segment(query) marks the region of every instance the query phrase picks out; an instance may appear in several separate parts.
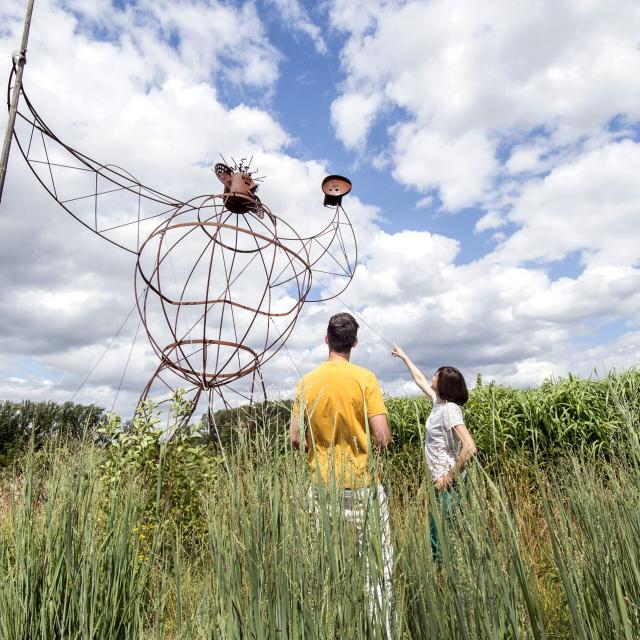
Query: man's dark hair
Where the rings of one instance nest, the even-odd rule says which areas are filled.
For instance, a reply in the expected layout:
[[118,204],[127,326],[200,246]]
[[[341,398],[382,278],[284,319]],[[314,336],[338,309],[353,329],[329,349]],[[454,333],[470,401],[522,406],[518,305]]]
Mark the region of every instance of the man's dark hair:
[[359,326],[354,317],[348,313],[339,313],[332,316],[329,321],[327,329],[327,336],[330,351],[340,353],[349,353],[355,344],[357,337],[357,333]]
[[437,377],[436,388],[436,393],[441,400],[448,401],[463,406],[468,400],[469,396],[466,384],[463,376],[457,368],[449,366],[442,366],[436,372]]

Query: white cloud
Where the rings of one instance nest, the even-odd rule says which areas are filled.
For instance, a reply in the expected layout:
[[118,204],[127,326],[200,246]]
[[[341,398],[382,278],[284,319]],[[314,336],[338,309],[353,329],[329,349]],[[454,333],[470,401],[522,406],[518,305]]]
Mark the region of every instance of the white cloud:
[[493,261],[522,262],[528,260],[549,261],[560,260],[575,251],[581,252],[582,261],[588,265],[635,265],[640,257],[637,239],[638,217],[638,204],[640,200],[640,182],[632,169],[640,160],[640,144],[629,140],[623,140],[585,153],[558,166],[545,178],[528,183],[513,203],[508,219],[521,227],[508,238],[492,257]]
[[[357,2],[333,0],[331,14],[333,25],[348,35],[340,59],[345,78],[331,110],[336,137],[363,157],[372,125],[385,125],[390,136],[384,149],[376,137],[376,154],[392,159],[394,180],[427,195],[419,202],[433,209],[438,195],[444,210],[455,211],[474,205],[485,211],[474,226],[477,233],[492,230],[496,250],[469,264],[457,264],[456,251],[444,262],[425,259],[422,271],[405,256],[399,236],[374,253],[355,279],[350,299],[366,304],[365,312],[387,336],[394,332],[431,368],[445,360],[457,362],[470,373],[480,370],[509,383],[533,383],[552,373],[589,372],[586,360],[597,353],[579,346],[578,336],[587,337],[599,326],[636,317],[640,306],[639,253],[636,230],[640,183],[631,168],[638,165],[637,125],[640,120],[640,77],[628,73],[640,65],[637,35],[640,24],[640,6],[631,0],[613,3],[551,2],[521,4],[500,0],[478,3],[449,0]],[[353,96],[365,96],[370,109],[342,109]],[[637,362],[637,353],[625,343],[618,362]],[[425,243],[441,244],[437,236],[424,236]],[[566,276],[551,277],[551,265]],[[363,115],[355,129],[352,123],[359,111]],[[402,390],[404,384],[398,379],[390,386]],[[416,248],[409,242],[405,252],[412,255]]]
[[545,145],[525,143],[514,148],[505,166],[508,173],[514,174],[527,173],[539,173],[545,170],[549,163],[545,163],[542,159],[543,154],[547,151]]
[[297,0],[268,0],[278,11],[286,27],[303,33],[312,40],[318,53],[322,54],[326,54],[328,50],[321,31],[320,27],[312,21],[308,13],[302,4]]
[[[212,77],[243,95],[245,88],[261,91],[267,99],[278,76],[279,54],[269,42],[252,3],[237,8],[221,3],[140,3],[120,13],[109,4],[65,5],[43,2],[36,6],[24,84],[33,103],[59,138],[103,162],[117,162],[133,172],[147,184],[182,199],[222,189],[209,167],[219,156],[258,155],[262,172],[270,176],[267,199],[279,215],[278,205],[287,206],[286,217],[295,225],[303,222],[316,233],[326,222],[329,211],[322,207],[321,180],[327,173],[321,163],[300,161],[285,154],[290,137],[267,110],[242,103],[229,107],[222,103]],[[4,396],[68,400],[90,368],[96,363],[133,304],[133,258],[89,233],[54,204],[37,184],[14,145],[0,220],[3,262],[0,310],[3,319],[2,366],[5,373]],[[138,324],[135,311],[77,399],[110,406]],[[117,404],[129,411],[158,362],[141,331]],[[0,48],[7,56],[19,40],[23,5],[16,1],[3,7],[1,19],[10,28],[0,36]],[[57,385],[44,385],[41,377],[29,374],[25,359],[50,369]],[[291,194],[290,176],[295,176],[300,186],[295,207],[282,191],[286,186]],[[373,208],[360,206],[360,224],[365,226],[377,215]],[[25,375],[10,375],[11,371],[26,367]]]
[[[359,122],[357,143],[361,148],[368,130],[383,108],[394,117],[390,132],[395,164],[394,178],[403,184],[421,189],[438,187],[445,208],[454,210],[490,198],[495,180],[504,171],[519,174],[546,170],[540,153],[575,144],[586,137],[596,136],[613,117],[640,120],[640,78],[628,71],[640,65],[637,35],[640,24],[640,9],[634,0],[623,0],[613,3],[586,3],[576,0],[560,4],[549,0],[532,5],[499,0],[477,3],[452,0],[369,2],[333,1],[331,15],[333,25],[350,36],[340,56],[345,76],[343,92],[336,99],[336,105],[365,88],[368,102],[376,107],[362,112],[366,122]],[[336,135],[349,147],[354,146],[352,110],[337,108],[333,112]],[[502,143],[520,144],[504,167],[495,160]],[[532,131],[546,142],[541,149],[527,143]]]
[[622,314],[635,315],[640,309],[640,271],[630,268],[622,268],[611,266],[604,268],[588,268],[577,278],[562,277],[552,282],[548,288],[536,292],[529,298],[522,301],[519,306],[520,312],[526,315],[560,323],[570,323],[577,319],[604,317],[614,318]]
[[482,200],[488,185],[488,181],[496,165],[493,155],[493,148],[482,134],[472,131],[455,138],[449,138],[417,127],[413,124],[406,124],[398,127],[394,150],[394,176],[399,182],[416,187],[421,191],[439,188],[442,201],[447,209],[454,211]]
[[475,232],[482,232],[487,230],[499,228],[505,224],[504,217],[499,213],[494,211],[490,211],[484,215],[476,222],[475,227]]
[[602,374],[613,369],[622,370],[626,369],[631,361],[636,364],[640,362],[640,332],[636,331],[630,331],[625,333],[610,343],[594,347],[587,350],[581,361],[581,369],[586,372],[589,368],[595,370]]
[[339,138],[348,148],[359,149],[363,147],[370,129],[374,123],[375,116],[382,102],[380,95],[366,95],[358,93],[347,93],[335,100],[331,106],[331,118]]
[[485,382],[496,379],[505,384],[532,386],[538,385],[541,379],[556,378],[570,374],[588,377],[598,377],[606,375],[610,371],[627,369],[631,363],[640,363],[640,332],[628,331],[614,340],[605,344],[579,351],[568,352],[564,349],[557,352],[553,360],[532,358],[513,363],[509,370],[504,368],[486,368],[483,378]]

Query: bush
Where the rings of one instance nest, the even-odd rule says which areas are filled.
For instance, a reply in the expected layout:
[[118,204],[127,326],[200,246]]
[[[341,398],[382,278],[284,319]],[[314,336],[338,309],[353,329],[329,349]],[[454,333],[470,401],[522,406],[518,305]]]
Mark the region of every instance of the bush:
[[179,430],[170,438],[173,429],[187,410],[187,405],[180,390],[173,401],[169,427],[165,430],[159,428],[160,417],[153,402],[147,402],[136,415],[126,429],[122,426],[120,417],[114,414],[107,414],[105,422],[97,431],[106,445],[104,459],[101,465],[101,474],[104,481],[116,488],[122,488],[135,479],[144,498],[145,508],[145,520],[148,525],[159,525],[159,518],[170,519],[188,532],[195,533],[198,528],[203,531],[206,524],[203,515],[202,494],[210,488],[214,468],[223,463],[223,457],[214,455],[203,434],[202,424],[195,424]]

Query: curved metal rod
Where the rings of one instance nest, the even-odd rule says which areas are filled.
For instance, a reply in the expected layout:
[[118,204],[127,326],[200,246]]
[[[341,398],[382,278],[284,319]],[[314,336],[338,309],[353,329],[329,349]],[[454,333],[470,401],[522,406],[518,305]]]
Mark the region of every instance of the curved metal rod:
[[[267,361],[280,349],[290,334],[312,284],[307,251],[302,240],[298,240],[297,250],[280,242],[274,226],[280,223],[294,235],[296,231],[267,210],[269,217],[261,217],[250,211],[237,216],[236,224],[230,224],[228,211],[220,204],[223,195],[194,197],[177,211],[173,216],[156,227],[142,245],[136,265],[136,292],[143,286],[138,307],[150,342],[166,368],[203,389],[224,386],[230,381],[242,378]],[[184,268],[177,298],[168,294],[160,272],[174,251],[189,237],[199,241],[193,233],[201,229],[205,235],[204,248],[197,246],[193,252],[194,262]],[[293,301],[284,309],[273,309],[272,293],[277,257],[284,260],[294,286]],[[234,298],[233,286],[257,258],[264,276],[258,278],[265,286],[256,290],[254,299],[248,302]],[[152,311],[149,306],[152,298],[159,306],[170,340],[161,342],[151,325]],[[185,295],[199,263],[207,285],[202,298]],[[179,332],[178,319],[184,308],[202,308],[195,321]],[[256,336],[254,327],[261,316],[267,320],[261,346],[250,343]],[[288,319],[284,331],[272,336],[270,320],[277,317]],[[222,268],[222,292],[211,292],[212,274]],[[245,325],[238,331],[237,311],[244,314]],[[210,326],[209,311],[218,308],[214,326]],[[147,255],[153,261],[149,272],[142,261]],[[236,260],[244,252],[246,264],[236,267]],[[211,346],[215,352],[215,362],[207,360]],[[248,362],[239,355],[247,351],[253,355]],[[256,245],[242,252],[238,250],[246,247],[246,240]],[[228,353],[222,353],[220,347],[228,347]],[[230,324],[223,335],[227,317]],[[225,239],[223,232],[236,239]],[[230,367],[237,358],[237,369]],[[218,335],[209,336],[211,328]],[[208,208],[213,215],[203,214]],[[229,263],[224,253],[230,254]]]
[[[318,297],[306,297],[306,302],[322,302],[334,299],[343,293],[352,281],[358,262],[358,250],[356,238],[352,223],[347,214],[341,206],[336,206],[334,216],[330,223],[322,230],[316,234],[302,238],[303,242],[307,245],[307,251],[309,255],[309,266],[315,279],[323,280],[322,274],[346,279],[337,291],[329,291],[330,295]],[[345,273],[328,272],[315,266],[328,255],[331,261]],[[349,256],[345,247],[341,227],[346,227],[353,241],[353,256]],[[309,248],[315,241],[322,249],[317,256],[313,256]],[[326,246],[318,239],[331,233],[332,237]],[[343,262],[330,252],[338,250],[342,253]],[[291,277],[277,282],[276,286],[285,285],[290,282]],[[291,238],[280,237],[281,241],[285,242]],[[344,216],[344,221],[340,220]]]
[[[145,219],[170,215],[179,207],[184,204],[181,200],[171,197],[143,184],[125,169],[114,164],[105,164],[95,160],[65,143],[53,133],[43,120],[29,99],[24,86],[21,90],[22,104],[27,108],[18,110],[18,117],[32,129],[28,141],[21,139],[16,127],[14,138],[21,153],[35,177],[54,200],[68,213],[89,230],[116,246],[134,254],[138,254],[138,247],[134,248],[105,235],[106,231],[111,231],[130,225],[136,225],[136,231]],[[138,217],[128,222],[99,230],[96,215],[92,226],[88,221],[92,216],[90,211],[83,217],[71,208],[71,203],[79,203],[83,201],[94,204],[94,214],[97,214],[97,200],[100,196],[116,192],[120,192],[131,199],[131,207],[138,210]],[[52,167],[59,167],[65,170],[93,174],[95,178],[92,192],[63,199],[57,193]],[[143,219],[139,217],[141,199],[156,206],[163,205],[166,210]],[[45,160],[36,160],[30,156],[31,145],[36,134],[40,137],[45,153]],[[48,150],[47,143],[67,155],[68,163],[52,162]],[[35,167],[39,164],[44,165],[48,171],[52,184],[47,184]],[[113,189],[101,192],[98,188],[98,177],[113,185]],[[11,71],[8,86],[8,96],[10,96],[15,69]],[[136,241],[140,237],[136,232]]]

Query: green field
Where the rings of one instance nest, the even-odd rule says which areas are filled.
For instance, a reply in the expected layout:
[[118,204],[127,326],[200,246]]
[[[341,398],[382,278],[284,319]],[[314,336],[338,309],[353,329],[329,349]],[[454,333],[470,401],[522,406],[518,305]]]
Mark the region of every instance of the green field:
[[[138,418],[130,430],[122,431],[114,417],[86,407],[3,403],[0,407],[0,455],[4,465],[0,481],[0,639],[43,638],[382,638],[382,613],[369,615],[367,576],[375,581],[380,568],[380,533],[372,517],[366,544],[358,550],[353,529],[340,518],[339,497],[331,493],[321,502],[319,515],[309,514],[307,491],[310,480],[304,455],[287,448],[288,405],[281,403],[217,414],[223,448],[192,430],[168,445],[160,443],[151,415]],[[386,594],[381,607],[391,612],[394,638],[637,638],[640,631],[640,373],[632,370],[597,380],[572,378],[547,382],[538,389],[518,390],[483,383],[475,388],[466,410],[466,421],[481,451],[460,494],[459,518],[451,529],[443,522],[443,565],[432,562],[427,517],[434,497],[425,472],[420,445],[428,404],[421,398],[388,398],[394,445],[376,464],[389,493],[394,554],[393,594]]]

